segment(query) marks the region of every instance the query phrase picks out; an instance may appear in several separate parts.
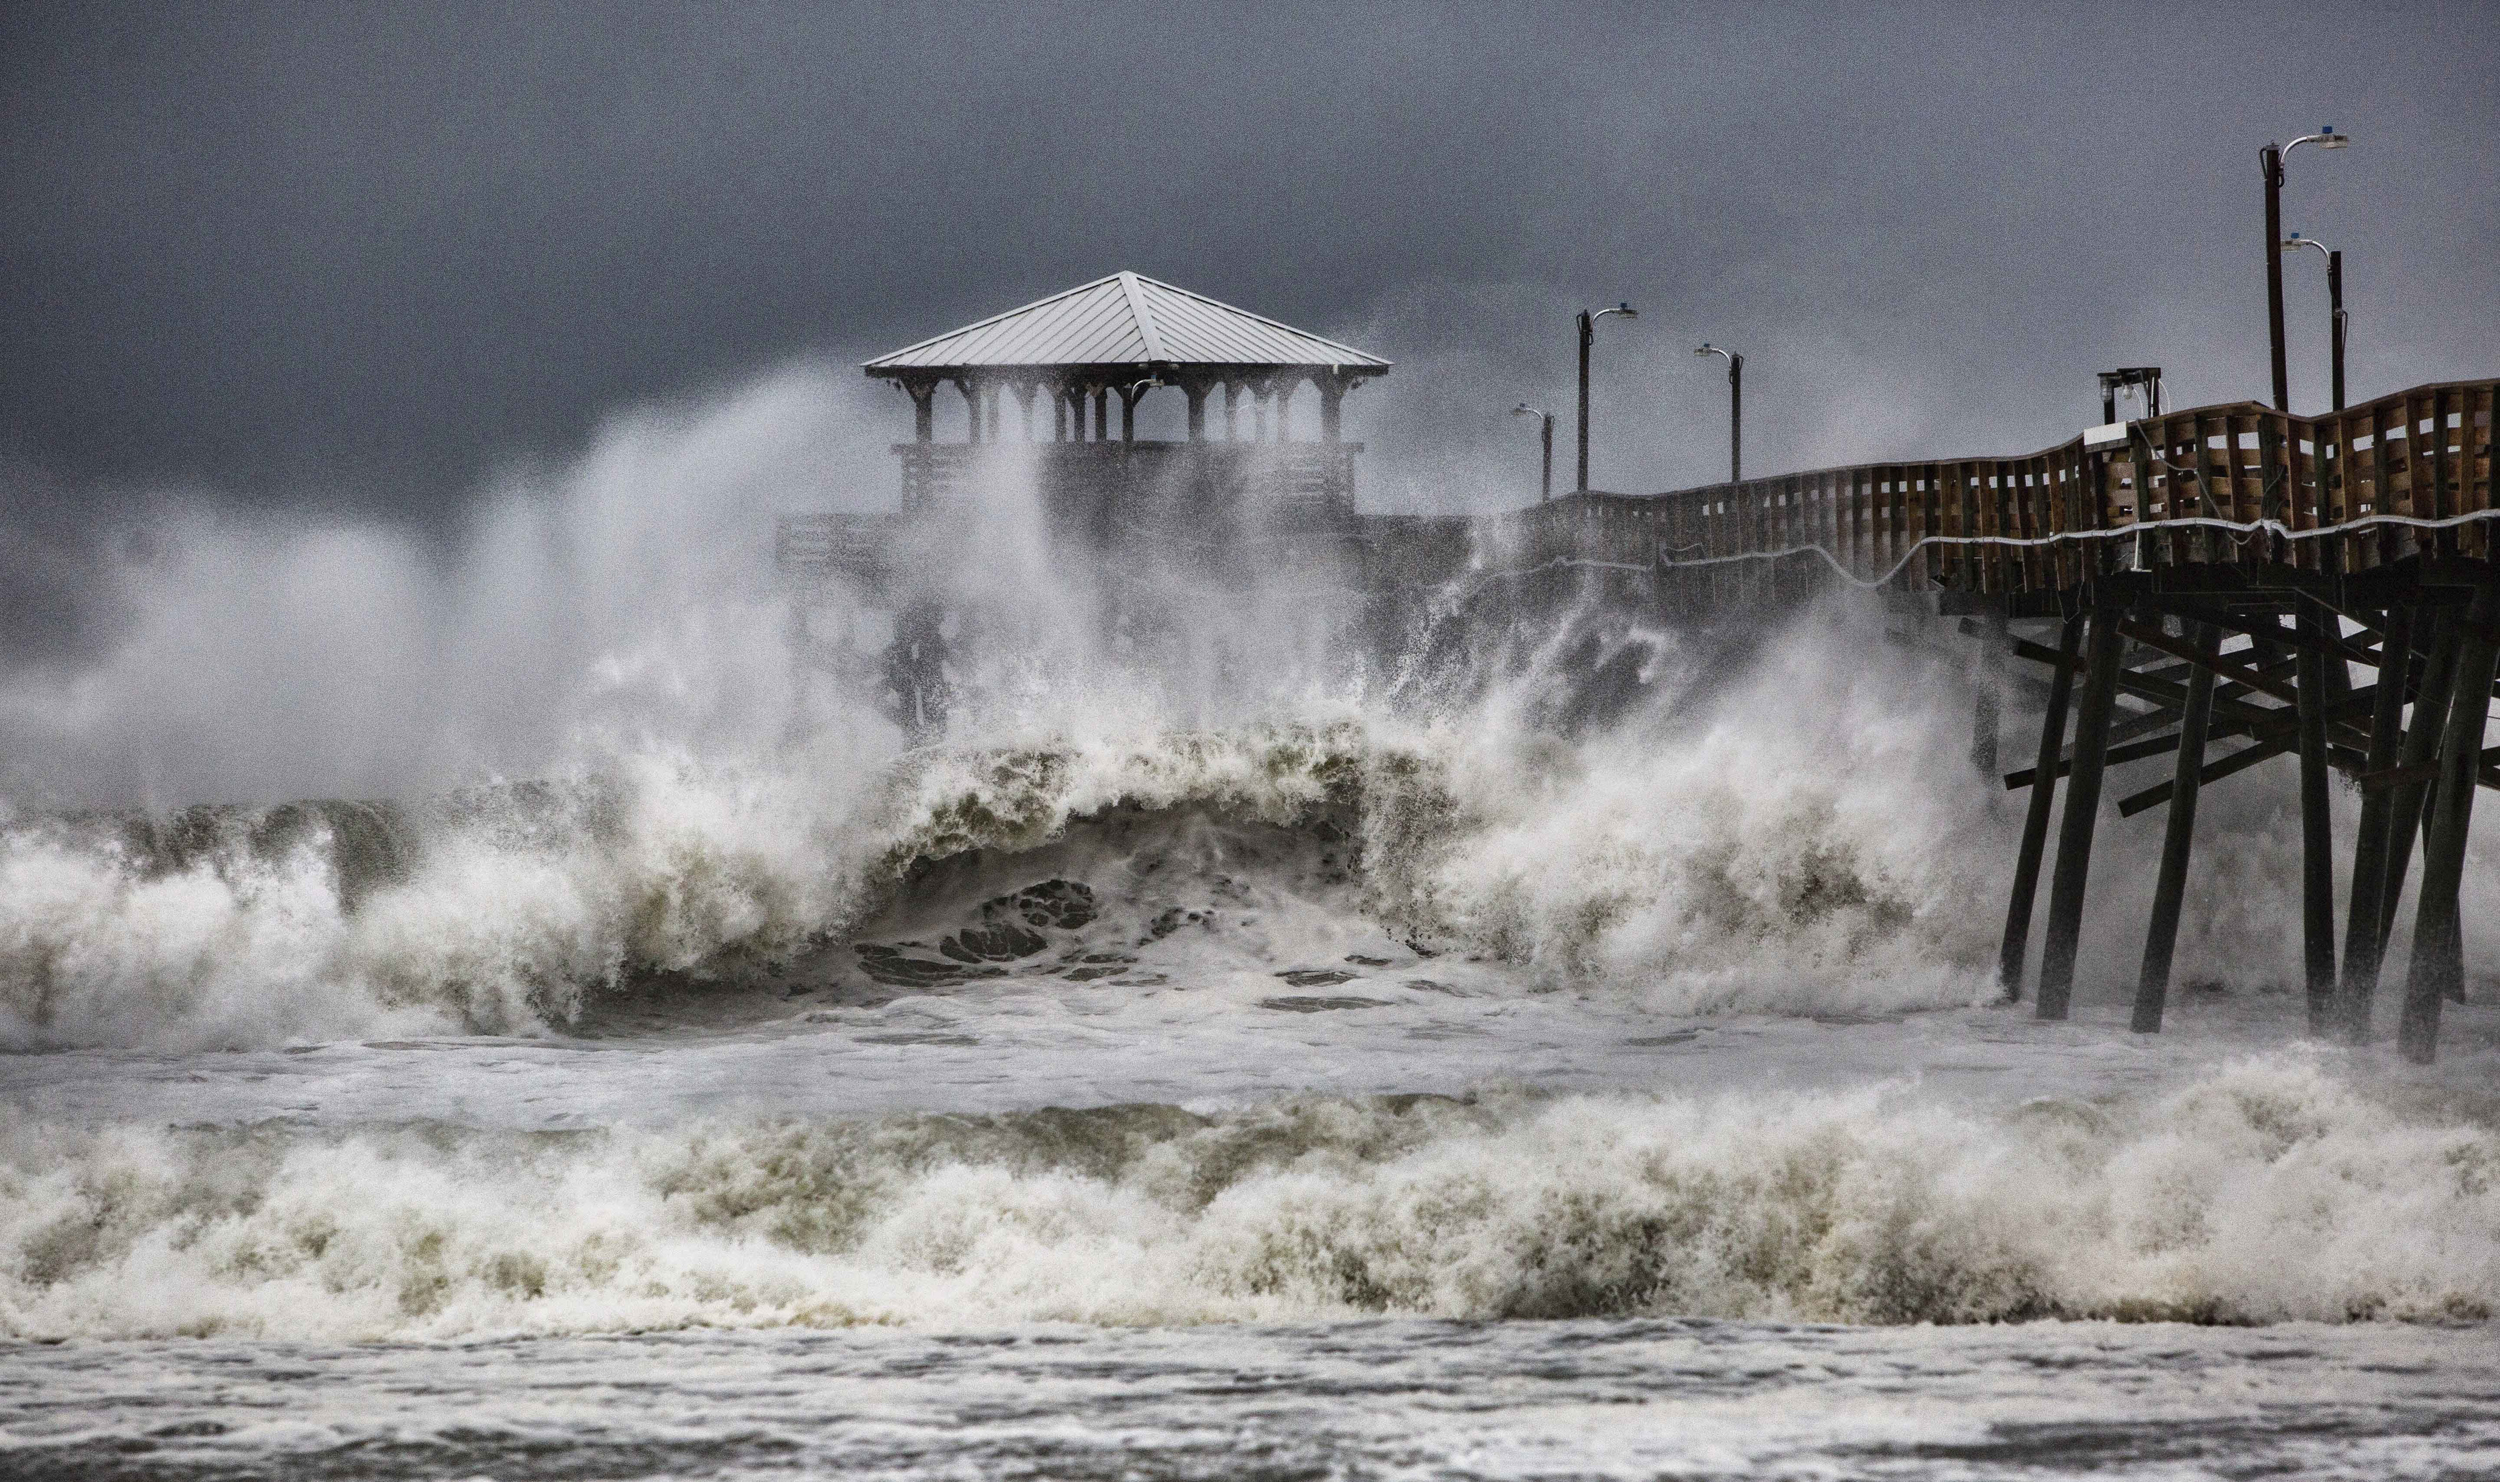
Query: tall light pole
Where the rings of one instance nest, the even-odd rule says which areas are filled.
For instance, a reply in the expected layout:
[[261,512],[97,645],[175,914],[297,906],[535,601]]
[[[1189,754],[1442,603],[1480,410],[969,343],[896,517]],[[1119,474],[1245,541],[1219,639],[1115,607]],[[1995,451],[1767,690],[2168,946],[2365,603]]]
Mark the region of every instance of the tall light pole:
[[1552,471],[1554,415],[1531,406],[1523,402],[1513,409],[1512,415],[1533,416],[1539,418],[1541,435],[1541,484],[1540,503],[1550,500]]
[[2346,404],[2345,356],[2347,315],[2343,305],[2341,250],[2330,249],[2316,239],[2294,232],[2281,243],[2284,253],[2295,253],[2303,246],[2319,249],[2327,258],[2327,273],[2330,301],[2332,410],[2343,411]]
[[1730,393],[1730,483],[1741,481],[1741,397],[1743,356],[1705,342],[1696,349],[1695,354],[1702,357],[1717,355],[1726,359]]
[[1628,319],[1637,317],[1637,312],[1626,301],[1615,307],[1593,311],[1583,310],[1578,314],[1578,368],[1577,491],[1584,493],[1589,490],[1590,420],[1590,361],[1596,321],[1610,315],[1620,315]]
[[2284,309],[2280,243],[2283,239],[2280,215],[2280,190],[2285,177],[2284,160],[2292,150],[2306,143],[2315,143],[2324,149],[2341,149],[2349,145],[2350,139],[2327,124],[2314,134],[2301,136],[2280,147],[2270,143],[2261,150],[2261,172],[2264,181],[2267,240],[2266,263],[2268,286],[2271,366],[2274,402],[2278,411],[2288,412],[2288,380],[2285,346]]

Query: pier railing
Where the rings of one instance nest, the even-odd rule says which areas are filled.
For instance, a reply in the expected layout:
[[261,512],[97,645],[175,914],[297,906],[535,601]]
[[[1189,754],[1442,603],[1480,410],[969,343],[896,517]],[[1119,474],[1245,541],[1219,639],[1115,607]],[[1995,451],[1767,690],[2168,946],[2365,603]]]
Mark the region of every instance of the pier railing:
[[1562,561],[1641,568],[1701,582],[1730,596],[1784,588],[1791,579],[1769,568],[1786,559],[1828,564],[1855,582],[2017,596],[2070,589],[2099,573],[2177,565],[2266,563],[2327,572],[2358,572],[2420,554],[2488,558],[2493,549],[2492,419],[2499,381],[2421,386],[2336,413],[2297,417],[2245,402],[2171,412],[2097,430],[2029,456],[1891,462],[1810,471],[1643,496],[1597,493],[1571,495],[1509,516],[1509,561],[1530,566]]
[[1109,440],[1084,442],[904,443],[892,445],[901,465],[902,508],[907,513],[972,496],[985,487],[1036,486],[1046,495],[1095,502],[1126,503],[1164,491],[1179,491],[1196,500],[1230,499],[1341,504],[1351,516],[1357,443]]

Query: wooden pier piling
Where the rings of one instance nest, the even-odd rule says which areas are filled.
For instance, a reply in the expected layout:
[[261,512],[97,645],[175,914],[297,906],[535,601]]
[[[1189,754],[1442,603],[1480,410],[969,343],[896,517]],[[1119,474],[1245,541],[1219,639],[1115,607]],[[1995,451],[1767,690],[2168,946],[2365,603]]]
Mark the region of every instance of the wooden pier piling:
[[2061,769],[2074,674],[2086,618],[2081,611],[2064,618],[2039,743],[2030,797],[2011,887],[2000,954],[1999,983],[2007,1002],[2020,1001],[2027,955],[2029,931],[2047,833]]
[[2003,689],[2007,631],[2004,615],[1992,611],[1983,622],[1989,640],[1981,647],[1974,675],[1973,718],[1971,752],[1972,768],[1983,778],[1993,778],[2000,770]]
[[[2130,1025],[2134,1032],[2151,1033],[2161,1030],[2173,964],[2181,907],[2187,878],[2216,677],[2210,660],[2191,669],[2186,702],[2181,712],[2171,794],[2160,866]],[[2211,623],[2192,623],[2187,639],[2199,655],[2218,656],[2220,635]]]
[[[2370,1038],[2371,1011],[2385,946],[2383,893],[2388,884],[2392,787],[2365,788],[2354,841],[2343,959],[2337,989],[2336,1030],[2344,1041],[2358,1046]],[[2389,605],[2381,619],[2378,676],[2373,700],[2370,742],[2365,765],[2371,775],[2397,766],[2403,739],[2403,717],[2411,668],[2415,605],[2400,601]]]
[[[2252,402],[2163,412],[2024,457],[1883,463],[1750,479],[1643,497],[1586,492],[1508,516],[1505,539],[1540,562],[1651,569],[1660,612],[1704,618],[1734,604],[1798,600],[1810,574],[1922,599],[1972,637],[2047,667],[2048,706],[2035,764],[2002,780],[2033,788],[2011,869],[1996,977],[2009,1002],[2034,985],[2036,1013],[2060,1018],[2071,1002],[2099,793],[2110,769],[2167,756],[2166,776],[2116,799],[2121,819],[2170,805],[2132,1023],[2159,1029],[2185,925],[2201,791],[2240,775],[2275,778],[2299,807],[2301,972],[2305,1021],[2313,1032],[2364,1037],[2416,836],[2461,851],[2463,822],[2443,829],[2442,808],[2468,808],[2473,785],[2500,786],[2500,765],[2464,764],[2444,740],[2489,710],[2489,685],[2452,690],[2466,589],[2500,577],[2500,497],[2494,497],[2492,442],[2500,380],[2422,387],[2309,418]],[[2336,956],[2331,772],[2359,780],[2364,795],[2341,963]],[[2041,956],[2027,957],[2060,778],[2067,778]],[[2005,622],[2065,618],[2061,647],[2006,637]],[[2461,992],[2461,974],[2424,963],[2442,993]],[[1985,757],[1985,694],[1974,717],[1974,762]],[[2377,669],[2366,690],[2347,666]]]
[[2302,904],[2304,981],[2309,1033],[2323,1037],[2331,1029],[2336,980],[2333,913],[2332,846],[2326,713],[2330,697],[2326,636],[2333,626],[2317,603],[2305,602],[2298,608],[2297,628],[2306,640],[2298,649],[2295,703],[2299,737],[2303,872]]
[[2119,630],[2120,609],[2105,596],[2092,611],[2087,677],[2077,719],[2073,762],[2062,819],[2043,948],[2036,1016],[2047,1021],[2067,1018],[2074,979],[2089,868],[2124,639]]
[[2462,991],[2463,975],[2460,900],[2464,852],[2481,765],[2482,742],[2496,670],[2500,672],[2500,577],[2480,583],[2461,622],[2454,683],[2440,747],[2406,995],[2398,1047],[2407,1060],[2428,1064],[2434,1057],[2443,1000]]
[[[1464,526],[1429,579],[1391,558],[1406,537],[1351,505],[1351,444],[1340,443],[1327,395],[1348,383],[1333,370],[1323,390],[1322,443],[1160,444],[1105,439],[1099,388],[1093,438],[1035,447],[996,445],[994,375],[959,382],[982,435],[966,445],[903,444],[903,522],[924,533],[881,546],[878,581],[906,608],[916,565],[943,556],[947,503],[980,485],[985,460],[1036,458],[1051,518],[1100,545],[1110,531],[1141,559],[1166,544],[1216,550],[1231,525],[1172,543],[1156,521],[1254,506],[1353,553],[1343,566],[1369,579],[1394,568],[1407,589],[1474,583],[1465,611],[1511,617],[1585,597],[1640,605],[1647,622],[1712,622],[1732,610],[1796,604],[1831,580],[1887,594],[1887,613],[1956,619],[1987,647],[1977,667],[1970,762],[1992,772],[2004,745],[1992,705],[2006,655],[2045,665],[2047,702],[2034,765],[2001,781],[2032,788],[2010,874],[1996,977],[2010,1001],[2034,978],[2039,1016],[2064,1018],[2073,997],[2096,818],[2109,769],[2167,757],[2168,765],[2115,798],[2119,819],[2169,805],[2131,1023],[2159,1030],[2186,921],[2202,791],[2244,773],[2297,798],[2302,826],[2301,915],[2304,1004],[2310,1028],[2365,1039],[2417,836],[2426,846],[2399,1044],[2416,1059],[2433,1054],[2442,1002],[2463,989],[2459,886],[2475,788],[2500,784],[2480,748],[2500,652],[2500,498],[2492,472],[2500,379],[2423,387],[2309,418],[2248,402],[2159,413],[2020,457],[1891,462],[1784,474],[1642,496],[1584,491]],[[1159,460],[1238,472],[1239,498],[1209,499],[1199,477],[1185,504],[1104,501],[1111,464],[1135,474]],[[2341,770],[2362,787],[2342,960],[2336,963],[2329,772]],[[2068,776],[2041,958],[2025,972],[2059,778]],[[889,682],[944,636],[901,612]],[[836,565],[828,541],[783,541],[782,564],[803,571]],[[900,687],[932,730],[946,698],[942,676]],[[2058,646],[2010,637],[2008,623],[2060,619]],[[2376,668],[2371,689],[2355,688],[2346,665]],[[1143,381],[1108,381],[1127,407]],[[1181,388],[1203,412],[1203,376]]]
[[2413,717],[2398,756],[2399,774],[2405,778],[2390,788],[2385,881],[2381,893],[2381,941],[2392,934],[2411,860],[2423,832],[2426,807],[2431,791],[2430,776],[2444,730],[2454,686],[2461,634],[2459,613],[2436,606],[2425,606],[2434,636],[2414,705]]

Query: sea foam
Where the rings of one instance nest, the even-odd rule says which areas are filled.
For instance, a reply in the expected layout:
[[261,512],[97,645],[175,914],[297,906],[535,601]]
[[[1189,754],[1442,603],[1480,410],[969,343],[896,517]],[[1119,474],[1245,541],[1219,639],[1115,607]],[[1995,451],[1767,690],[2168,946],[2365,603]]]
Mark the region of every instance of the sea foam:
[[1476,1318],[1673,1314],[1883,1323],[2073,1317],[2222,1321],[2485,1318],[2500,1301],[2500,1135],[2484,1124],[2395,1113],[2301,1055],[2229,1064],[2162,1098],[2114,1105],[2039,1101],[2002,1115],[1963,1109],[1899,1085],[1858,1092],[1677,1097],[1298,1098],[1211,1115],[1155,1106],[848,1122],[729,1121],[662,1131],[515,1135],[432,1127],[341,1131],[16,1128],[0,1143],[0,1333],[27,1338],[209,1334],[358,1339],[711,1326],[1288,1321],[1389,1314]]

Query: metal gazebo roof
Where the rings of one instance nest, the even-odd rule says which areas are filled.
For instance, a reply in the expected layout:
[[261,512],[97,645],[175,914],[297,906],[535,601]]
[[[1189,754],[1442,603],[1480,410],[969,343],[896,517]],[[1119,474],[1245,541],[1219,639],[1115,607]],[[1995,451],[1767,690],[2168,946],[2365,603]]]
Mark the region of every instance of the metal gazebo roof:
[[1177,287],[1126,270],[865,362],[868,376],[944,375],[959,371],[1069,370],[1081,367],[1195,367],[1243,370],[1285,368],[1324,369],[1350,376],[1385,373],[1392,362]]

